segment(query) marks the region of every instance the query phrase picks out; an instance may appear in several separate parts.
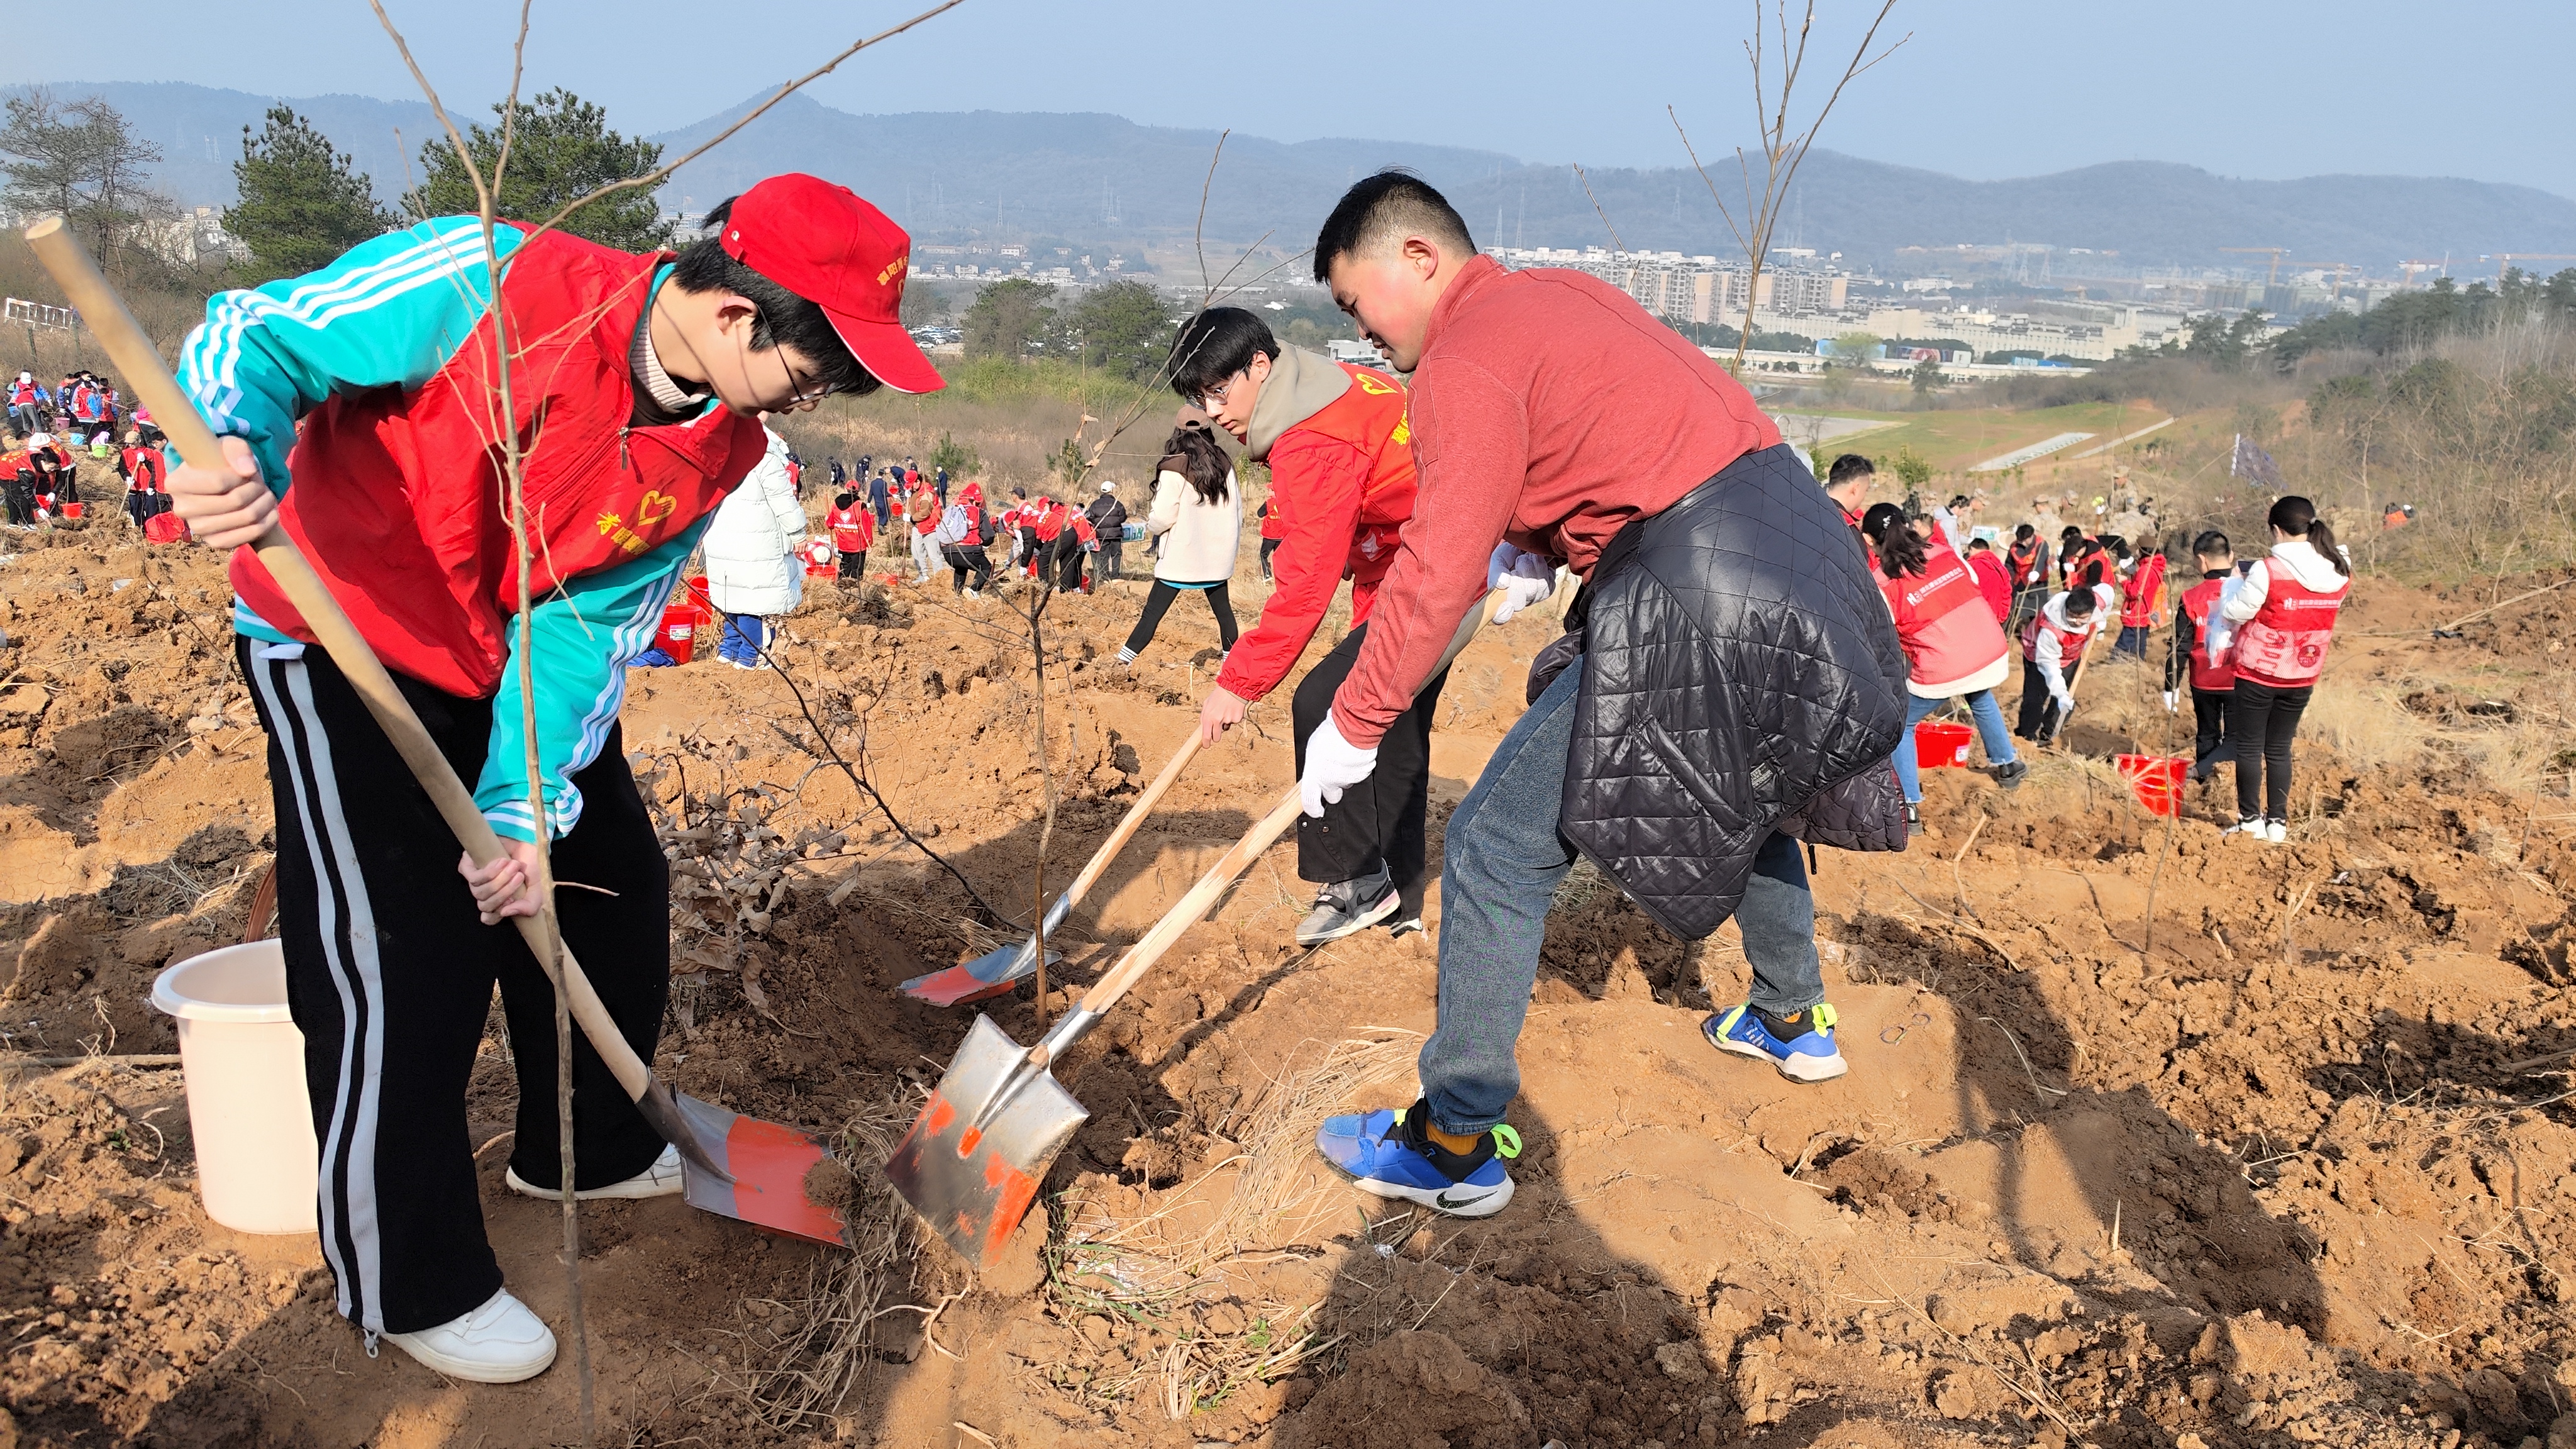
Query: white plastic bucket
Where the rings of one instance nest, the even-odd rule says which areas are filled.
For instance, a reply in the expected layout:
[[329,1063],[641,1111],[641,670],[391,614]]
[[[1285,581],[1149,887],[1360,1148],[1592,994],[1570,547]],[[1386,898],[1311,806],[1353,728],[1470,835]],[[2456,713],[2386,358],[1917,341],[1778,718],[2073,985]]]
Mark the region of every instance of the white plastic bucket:
[[295,1234],[316,1232],[317,1147],[304,1069],[304,1039],[289,1015],[282,947],[275,939],[218,949],[171,965],[154,981],[153,1005],[175,1018],[202,1199],[208,1217],[229,1228],[255,1234]]

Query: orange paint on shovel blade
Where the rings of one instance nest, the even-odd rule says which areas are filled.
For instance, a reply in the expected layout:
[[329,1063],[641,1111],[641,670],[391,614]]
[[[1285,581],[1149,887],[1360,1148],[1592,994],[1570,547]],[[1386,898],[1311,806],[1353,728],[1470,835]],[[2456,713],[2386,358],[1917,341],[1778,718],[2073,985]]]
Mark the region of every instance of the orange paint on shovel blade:
[[744,1221],[818,1241],[837,1244],[845,1242],[846,1225],[838,1213],[815,1204],[804,1191],[804,1175],[826,1154],[811,1137],[783,1126],[745,1116],[736,1118],[725,1142],[726,1164],[734,1179],[735,1215]]
[[996,1156],[988,1161],[985,1175],[987,1184],[997,1191],[997,1206],[987,1232],[983,1256],[988,1263],[1029,1211],[1039,1188],[1037,1180]]

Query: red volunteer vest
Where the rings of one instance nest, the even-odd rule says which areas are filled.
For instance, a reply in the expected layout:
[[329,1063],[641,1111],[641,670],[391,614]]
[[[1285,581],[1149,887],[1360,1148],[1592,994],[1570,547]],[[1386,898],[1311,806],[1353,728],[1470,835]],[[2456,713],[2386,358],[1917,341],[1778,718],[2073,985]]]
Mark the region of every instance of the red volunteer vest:
[[2013,587],[2016,591],[2036,587],[2043,583],[2043,566],[2044,550],[2035,540],[2026,546],[2018,543],[2012,546],[2008,556]]
[[2232,688],[2235,673],[2231,663],[2212,659],[2208,651],[2211,622],[2226,579],[2205,579],[2183,594],[2178,606],[2195,627],[2194,643],[2189,655],[2191,688],[2203,692],[2223,692]]
[[1968,567],[1957,555],[1939,544],[1926,544],[1926,575],[1879,579],[1881,590],[1887,595],[1902,630],[1929,624],[1957,608],[1985,602]]
[[2236,676],[2278,688],[2293,688],[2312,684],[2321,671],[2334,623],[2349,586],[2346,580],[2330,593],[2311,590],[2289,575],[2287,570],[2267,564],[2268,585],[2264,602],[2253,619],[2238,627],[2231,650]]
[[855,505],[849,508],[835,508],[827,512],[826,523],[832,535],[834,547],[841,552],[865,552],[871,543],[870,532],[871,516],[863,507]]
[[2154,623],[2153,615],[2160,605],[2167,560],[2161,552],[2143,557],[2123,585],[2124,608],[2122,621],[2125,626],[2148,627]]
[[2025,660],[2035,660],[2038,641],[2043,631],[2056,637],[2060,643],[2062,664],[2069,664],[2080,658],[2087,643],[2098,631],[2099,610],[2087,618],[2087,627],[2079,630],[2057,627],[2047,616],[2043,609],[2034,613],[2021,630],[2021,643]]

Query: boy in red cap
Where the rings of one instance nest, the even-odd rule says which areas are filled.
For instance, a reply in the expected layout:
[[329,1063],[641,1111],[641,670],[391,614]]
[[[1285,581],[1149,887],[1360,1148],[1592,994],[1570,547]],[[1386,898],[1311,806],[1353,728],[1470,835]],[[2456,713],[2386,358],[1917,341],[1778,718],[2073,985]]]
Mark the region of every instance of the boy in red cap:
[[[644,650],[711,512],[765,454],[761,414],[808,409],[832,392],[931,391],[942,383],[899,322],[909,237],[853,192],[807,175],[774,176],[709,213],[713,234],[676,252],[634,256],[513,222],[497,229],[517,416],[500,419],[491,271],[477,218],[440,218],[364,243],[319,273],[215,295],[180,357],[179,378],[224,444],[225,467],[174,467],[167,486],[196,537],[230,552],[238,658],[269,736],[281,936],[320,1152],[319,1229],[344,1316],[447,1376],[504,1383],[541,1373],[556,1352],[548,1328],[507,1291],[483,1231],[463,1098],[497,977],[513,1046],[521,1098],[507,1184],[539,1197],[558,1190],[552,990],[504,916],[533,914],[537,831],[547,833],[557,877],[591,886],[556,903],[563,935],[633,1047],[651,1059],[668,991],[668,868],[626,763],[617,722],[626,663]],[[474,793],[511,853],[488,868],[444,868],[458,844],[374,721],[250,548],[273,521],[297,541]],[[648,1197],[680,1191],[679,1165],[588,1048],[575,1043],[576,1188],[585,1196]],[[517,554],[490,436],[503,425],[534,441],[525,460],[534,701],[520,699]],[[542,811],[531,810],[523,710],[533,713]]]

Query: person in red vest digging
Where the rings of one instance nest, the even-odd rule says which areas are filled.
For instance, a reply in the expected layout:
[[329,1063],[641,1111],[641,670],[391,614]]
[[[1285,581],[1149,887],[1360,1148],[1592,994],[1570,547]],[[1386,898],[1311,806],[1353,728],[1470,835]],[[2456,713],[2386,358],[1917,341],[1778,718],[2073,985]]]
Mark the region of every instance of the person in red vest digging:
[[2010,675],[2011,647],[1969,568],[1937,532],[1929,538],[1916,534],[1897,505],[1882,503],[1869,507],[1861,527],[1908,662],[1909,714],[1892,757],[1905,798],[1908,835],[1921,835],[1921,786],[1914,727],[1954,698],[1965,700],[1997,783],[2017,789],[2029,767],[2019,760],[1994,692]]
[[835,496],[832,508],[826,512],[825,523],[837,560],[838,578],[855,582],[864,577],[865,556],[873,541],[875,530],[874,516],[856,491],[846,490]]
[[[197,538],[231,555],[237,657],[269,740],[281,944],[320,1154],[319,1246],[370,1356],[383,1340],[451,1379],[509,1383],[542,1373],[557,1351],[548,1327],[508,1291],[485,1229],[465,1096],[498,980],[520,1098],[504,1184],[540,1198],[559,1192],[553,990],[505,916],[536,914],[540,831],[560,879],[589,885],[554,902],[563,937],[637,1054],[652,1059],[669,995],[669,865],[626,761],[618,722],[627,665],[644,652],[712,513],[767,454],[762,414],[810,409],[832,393],[930,392],[943,384],[899,321],[910,238],[849,189],[794,173],[767,179],[708,213],[711,234],[679,251],[630,255],[563,233],[503,222],[492,267],[479,217],[440,217],[363,243],[320,272],[212,296],[175,373],[224,446],[224,465],[174,467],[169,492]],[[510,848],[488,867],[472,868],[425,791],[249,545],[275,525],[297,541]],[[680,1164],[587,1044],[576,1041],[574,1189],[584,1197],[647,1198],[681,1191]],[[489,429],[537,430],[524,479],[532,499],[524,582]],[[498,418],[496,304],[507,311],[520,417]],[[521,695],[522,588],[533,694]]]
[[2164,587],[2168,563],[2152,533],[2137,538],[2135,564],[2121,581],[2122,625],[2114,651],[2145,660],[2149,635],[2164,622]]
[[[1306,673],[1292,698],[1292,723],[1302,769],[1304,742],[1323,721],[1364,645],[1379,584],[1394,563],[1398,533],[1412,515],[1417,483],[1405,389],[1388,375],[1279,344],[1263,320],[1242,308],[1220,307],[1199,314],[1175,343],[1174,389],[1201,407],[1270,469],[1272,513],[1284,514],[1288,527],[1269,565],[1275,585],[1255,626],[1234,646],[1202,707],[1201,738],[1211,742],[1280,684],[1308,646],[1345,577],[1352,581],[1351,627],[1345,637]],[[1419,929],[1425,878],[1430,735],[1446,673],[1430,680],[1386,732],[1374,773],[1317,816],[1298,820],[1299,875],[1320,886],[1313,909],[1296,930],[1300,946],[1335,940],[1392,917],[1397,934]]]

